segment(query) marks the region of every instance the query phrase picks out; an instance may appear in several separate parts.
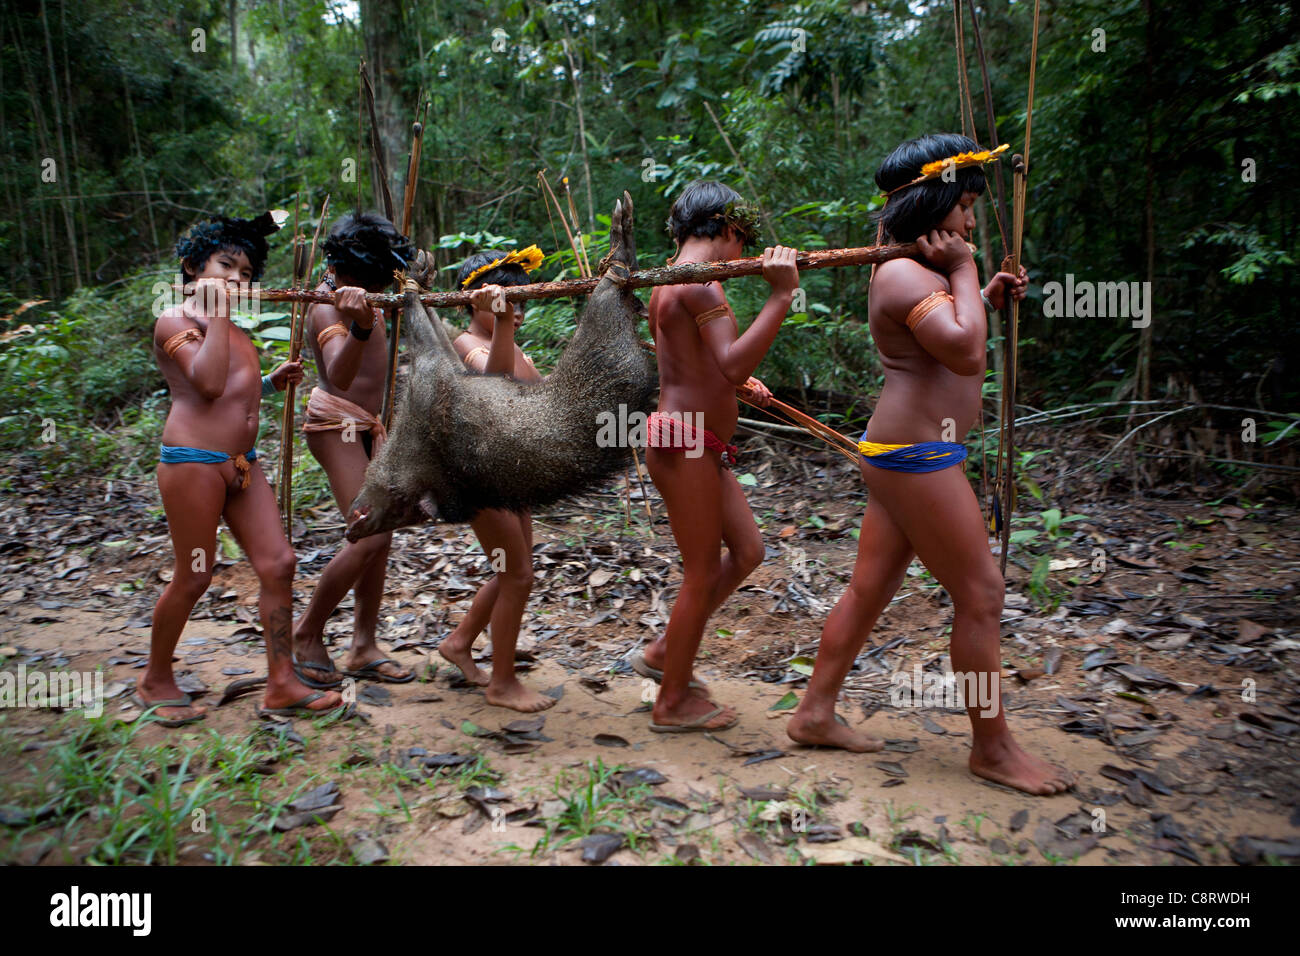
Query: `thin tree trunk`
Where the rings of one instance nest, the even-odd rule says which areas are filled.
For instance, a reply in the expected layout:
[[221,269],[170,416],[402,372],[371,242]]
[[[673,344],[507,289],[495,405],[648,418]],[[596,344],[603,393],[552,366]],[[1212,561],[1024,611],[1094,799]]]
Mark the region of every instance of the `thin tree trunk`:
[[[10,174],[11,170],[9,158],[16,155],[7,126],[7,120],[4,108],[5,94],[3,83],[4,71],[0,69],[0,142],[6,162],[4,168],[4,178],[6,202],[9,209],[18,212],[15,216],[19,229],[19,261],[24,269],[23,284],[28,297],[32,296],[34,288],[32,283],[27,234],[27,216],[21,214],[20,205],[14,191],[14,184]],[[3,23],[0,21],[0,49],[4,46],[4,36]]]
[[232,74],[238,74],[237,49],[238,40],[237,23],[237,0],[229,0],[228,7],[228,16],[231,35],[231,68]]
[[[73,97],[74,87],[71,80],[68,55],[67,4],[60,4],[60,15],[62,39],[62,52],[64,60],[64,71],[65,93],[67,97],[67,112],[69,129],[72,141],[72,152],[74,156],[80,156],[77,134],[76,112]],[[79,214],[77,218],[81,225],[84,259],[89,275],[91,267],[89,227],[89,216],[86,212],[86,202],[84,198],[79,201]]]
[[51,39],[48,26],[45,1],[40,2],[40,13],[44,34],[49,76],[55,113],[55,122],[59,154],[59,164],[58,181],[63,185],[63,213],[68,241],[68,248],[72,261],[74,279],[76,286],[82,285],[81,266],[78,251],[74,216],[71,207],[71,196],[69,190],[70,165],[68,159],[63,133],[63,120]]
[[157,228],[153,212],[153,204],[146,171],[133,109],[133,102],[127,77],[125,72],[123,76],[124,96],[129,127],[137,160],[140,167],[140,176],[150,230],[152,245],[152,249],[156,252],[160,250]]
[[[1153,144],[1153,131],[1152,114],[1156,100],[1152,99],[1151,107],[1145,112],[1145,132],[1144,151],[1145,189],[1144,204],[1145,218],[1144,237],[1146,248],[1146,274],[1147,288],[1154,291],[1155,254]],[[1153,321],[1149,307],[1146,327],[1140,330],[1140,342],[1137,375],[1137,397],[1142,400],[1150,399],[1150,365],[1151,361]],[[1146,90],[1154,90],[1154,66],[1153,62],[1154,28],[1150,0],[1142,0],[1145,17],[1145,60]]]
[[590,231],[595,232],[594,205],[588,146],[580,83],[578,77],[574,59],[570,50],[567,34],[562,40],[562,47],[568,62],[569,77],[574,90],[574,97],[576,110],[588,205],[587,209]]
[[[400,107],[404,17],[402,4],[396,0],[361,0],[360,7],[368,73],[374,90],[376,119],[384,155],[391,158],[402,154],[408,128],[405,116],[406,111]],[[380,202],[380,192],[376,189],[374,202]]]
[[[32,187],[33,192],[43,192],[46,185],[41,179],[44,159],[52,157],[46,120],[36,88],[25,47],[20,22],[15,16],[14,25],[15,50],[31,107],[34,124],[36,156],[32,168],[35,181]],[[61,272],[57,267],[60,258],[54,248],[53,229],[47,216],[49,204],[43,200],[37,203],[41,229],[41,254],[37,272],[44,275],[52,285],[52,294],[57,298],[62,294]]]

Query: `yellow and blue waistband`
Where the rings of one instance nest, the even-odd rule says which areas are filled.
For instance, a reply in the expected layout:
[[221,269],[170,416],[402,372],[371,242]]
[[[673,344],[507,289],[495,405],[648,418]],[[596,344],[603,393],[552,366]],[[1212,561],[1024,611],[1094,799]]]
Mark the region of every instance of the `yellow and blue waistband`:
[[859,453],[868,464],[889,470],[902,472],[921,473],[939,470],[958,464],[966,459],[968,452],[963,444],[950,442],[932,441],[910,444],[889,444],[866,441],[865,434],[858,444]]

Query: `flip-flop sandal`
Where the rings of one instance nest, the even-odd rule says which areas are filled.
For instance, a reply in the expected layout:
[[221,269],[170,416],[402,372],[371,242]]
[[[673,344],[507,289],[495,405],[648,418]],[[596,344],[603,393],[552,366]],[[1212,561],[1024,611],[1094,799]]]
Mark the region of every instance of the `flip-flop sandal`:
[[285,716],[315,716],[332,713],[345,705],[341,702],[337,707],[317,710],[311,709],[308,705],[324,697],[325,693],[314,691],[292,704],[282,708],[257,708],[258,715]]
[[357,679],[365,679],[396,684],[404,684],[414,680],[416,672],[412,671],[404,677],[393,677],[377,670],[385,664],[391,664],[400,667],[400,663],[388,658],[383,658],[368,663],[356,670],[346,670],[342,671],[345,676]]
[[[132,692],[130,699],[146,713],[159,708],[170,707],[185,707],[193,705],[193,698],[186,693],[180,698],[168,700],[148,701],[136,692]],[[198,713],[185,718],[165,718],[155,713],[151,717],[152,721],[157,723],[166,728],[177,728],[206,719],[206,713]]]
[[267,682],[267,676],[237,679],[227,686],[216,706],[221,707],[234,700],[264,686]]
[[[637,674],[650,679],[657,683],[662,683],[663,671],[655,668],[646,661],[643,654],[639,652],[632,657],[630,663],[632,668]],[[687,688],[694,689],[707,690],[707,686],[697,681],[690,681]]]
[[660,725],[652,722],[648,727],[652,732],[661,733],[680,733],[721,731],[733,727],[739,720],[739,714],[724,725],[711,727],[705,725],[726,711],[726,707],[719,706],[714,710],[688,723],[677,725]]
[[292,665],[294,673],[303,684],[314,689],[325,690],[334,690],[340,687],[343,677],[339,676],[338,680],[331,682],[323,682],[304,673],[306,669],[326,672],[331,674],[340,675],[339,671],[335,668],[332,660],[325,664],[308,661],[300,661],[294,656]]

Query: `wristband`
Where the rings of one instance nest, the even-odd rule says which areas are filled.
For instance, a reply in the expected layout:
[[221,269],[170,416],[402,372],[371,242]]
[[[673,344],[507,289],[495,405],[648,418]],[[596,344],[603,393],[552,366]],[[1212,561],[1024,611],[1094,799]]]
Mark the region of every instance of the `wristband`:
[[361,328],[354,319],[350,326],[350,334],[360,341],[366,341],[371,335],[373,331],[373,326],[370,328]]
[[278,390],[272,381],[271,375],[268,374],[263,376],[261,380],[262,386],[262,396],[264,397],[274,393]]
[[980,294],[986,311],[990,313],[1000,311],[995,308],[986,294],[982,289]]

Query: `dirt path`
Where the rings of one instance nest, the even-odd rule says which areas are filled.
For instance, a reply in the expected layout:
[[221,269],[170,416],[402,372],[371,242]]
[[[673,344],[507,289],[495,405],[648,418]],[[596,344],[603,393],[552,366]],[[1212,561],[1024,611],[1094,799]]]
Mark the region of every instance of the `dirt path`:
[[[699,668],[718,699],[740,709],[740,726],[716,736],[650,734],[643,681],[629,670],[630,654],[663,629],[681,577],[660,503],[650,536],[637,489],[628,507],[615,486],[536,519],[538,581],[525,620],[519,665],[532,685],[563,695],[538,728],[424,667],[430,652],[465,609],[487,566],[467,528],[418,528],[396,536],[379,640],[423,679],[410,685],[360,685],[363,721],[264,725],[255,714],[256,695],[213,707],[230,682],[264,672],[253,574],[234,552],[222,560],[177,649],[177,669],[205,689],[211,717],[198,727],[80,734],[86,722],[44,710],[0,708],[0,855],[29,862],[103,861],[106,843],[123,858],[106,815],[151,812],[130,800],[68,820],[76,800],[49,811],[50,794],[89,774],[81,757],[127,747],[141,795],[191,750],[190,774],[219,781],[211,812],[232,827],[220,849],[198,838],[164,850],[183,862],[324,862],[382,858],[356,833],[369,833],[395,862],[579,862],[583,848],[622,863],[704,862],[1106,863],[1186,865],[1300,859],[1300,708],[1297,511],[1285,502],[1109,494],[1104,483],[1060,482],[1056,510],[1022,504],[1018,528],[1036,532],[1013,551],[1003,623],[1003,688],[1012,726],[1028,748],[1077,772],[1080,785],[1065,797],[1034,799],[976,779],[965,769],[970,736],[961,711],[892,705],[894,675],[945,671],[951,602],[917,564],[846,680],[839,713],[891,742],[885,753],[859,756],[794,747],[783,731],[790,710],[771,709],[801,696],[825,615],[849,581],[864,493],[852,472],[822,453],[750,455],[747,490],[768,547],[767,560],[710,623]],[[172,558],[152,485],[52,488],[18,475],[0,506],[0,670],[104,670],[111,717],[133,718],[125,702],[147,647],[149,614]],[[337,514],[325,505],[299,515],[298,609],[339,541]],[[331,782],[339,788],[325,823],[274,831],[277,808]],[[351,626],[350,598],[326,626],[333,654],[341,654]],[[640,777],[613,777],[615,767],[647,769]]]
[[[1079,773],[1078,792],[1050,799],[1028,797],[975,778],[965,768],[970,739],[964,715],[940,710],[884,708],[865,724],[891,743],[881,754],[857,755],[794,746],[783,731],[789,711],[772,711],[789,686],[731,677],[721,665],[702,668],[718,699],[738,707],[741,724],[717,735],[659,736],[648,731],[642,678],[595,668],[569,669],[540,653],[526,680],[562,697],[545,716],[539,739],[474,736],[514,725],[521,715],[488,705],[479,690],[455,685],[445,669],[432,680],[399,686],[362,684],[359,708],[369,718],[319,728],[304,720],[288,725],[305,739],[305,752],[282,772],[284,796],[328,780],[337,782],[343,809],[325,825],[337,834],[372,831],[397,863],[579,862],[581,841],[553,847],[576,830],[559,830],[543,852],[528,856],[547,829],[520,818],[557,820],[564,798],[583,793],[593,763],[652,769],[664,778],[634,810],[601,806],[599,793],[590,819],[597,831],[621,831],[639,836],[638,850],[623,847],[609,858],[625,865],[674,859],[679,847],[693,846],[707,863],[798,863],[800,858],[922,863],[1132,863],[1230,863],[1232,843],[1242,835],[1288,840],[1296,831],[1279,802],[1295,793],[1249,793],[1236,760],[1222,757],[1217,772],[1204,772],[1209,701],[1191,707],[1141,760],[1167,795],[1141,786],[1131,798],[1101,768],[1121,763],[1113,748],[1098,738],[1060,732],[1061,708],[1029,706],[1021,692],[1009,695],[1014,726],[1028,748]],[[9,609],[7,623],[19,625],[25,655],[66,658],[69,670],[106,669],[110,692],[132,678],[147,646],[147,632],[122,618],[73,610],[26,614]],[[203,623],[186,628],[177,667],[217,693],[242,670],[263,671],[257,637],[233,626]],[[257,693],[214,708],[205,724],[178,732],[147,726],[134,739],[141,748],[210,731],[236,738],[258,729]],[[54,740],[60,724],[51,712],[27,710],[5,713],[4,736],[31,744]],[[456,767],[428,777],[418,764],[434,754],[482,755],[487,763],[472,781],[455,777]],[[1038,697],[1069,690],[1078,680],[1069,665],[1034,688]],[[108,702],[108,712],[129,720],[137,715],[123,693]],[[398,652],[402,661],[426,671],[423,649]],[[474,784],[500,792],[477,804],[464,796]],[[1173,820],[1184,839],[1171,840],[1161,824]],[[862,713],[844,707],[851,724],[863,724]],[[1124,727],[1123,708],[1110,715]]]

